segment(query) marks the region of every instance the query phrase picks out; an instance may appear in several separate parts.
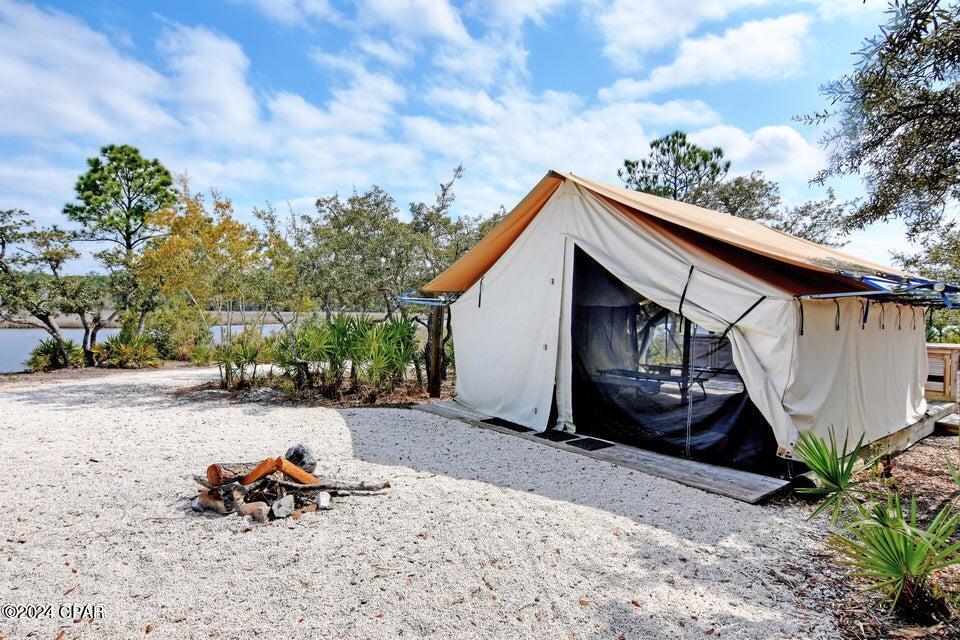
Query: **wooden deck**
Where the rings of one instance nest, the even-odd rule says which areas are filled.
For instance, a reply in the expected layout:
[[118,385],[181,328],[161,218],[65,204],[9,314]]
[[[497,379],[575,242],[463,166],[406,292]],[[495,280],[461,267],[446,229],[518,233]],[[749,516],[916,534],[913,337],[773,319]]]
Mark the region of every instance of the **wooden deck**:
[[686,459],[665,455],[618,443],[596,451],[585,450],[571,445],[567,442],[554,442],[535,436],[534,432],[520,433],[507,428],[482,422],[490,417],[455,401],[444,401],[416,405],[414,409],[448,418],[459,420],[470,425],[525,439],[529,441],[615,464],[674,481],[679,483],[753,504],[781,491],[790,485],[789,481]]

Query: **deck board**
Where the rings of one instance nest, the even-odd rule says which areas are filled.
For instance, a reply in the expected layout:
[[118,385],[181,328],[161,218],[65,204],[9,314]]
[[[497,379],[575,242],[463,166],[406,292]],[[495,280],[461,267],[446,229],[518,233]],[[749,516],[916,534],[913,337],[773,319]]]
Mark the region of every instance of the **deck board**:
[[585,450],[563,442],[553,442],[537,437],[532,433],[519,433],[507,428],[481,422],[492,417],[478,412],[456,401],[443,401],[416,405],[414,409],[447,418],[456,419],[476,427],[492,430],[508,435],[608,462],[742,501],[755,504],[789,486],[789,481],[687,459],[670,456],[614,442],[614,446],[594,451]]

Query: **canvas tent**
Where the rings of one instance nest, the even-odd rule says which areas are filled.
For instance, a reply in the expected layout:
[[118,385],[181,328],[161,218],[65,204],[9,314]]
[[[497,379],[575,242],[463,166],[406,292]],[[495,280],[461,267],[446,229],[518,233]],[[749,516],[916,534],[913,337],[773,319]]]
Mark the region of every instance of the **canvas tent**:
[[788,458],[801,432],[826,435],[831,429],[871,443],[921,419],[927,409],[923,393],[926,371],[924,309],[891,296],[869,297],[877,292],[860,275],[879,274],[907,278],[907,274],[775,231],[755,222],[557,172],[550,172],[486,238],[426,287],[426,291],[459,293],[451,308],[459,400],[479,411],[540,431],[550,427],[584,432],[599,415],[610,429],[642,434],[640,440],[678,453],[748,466],[761,449]]

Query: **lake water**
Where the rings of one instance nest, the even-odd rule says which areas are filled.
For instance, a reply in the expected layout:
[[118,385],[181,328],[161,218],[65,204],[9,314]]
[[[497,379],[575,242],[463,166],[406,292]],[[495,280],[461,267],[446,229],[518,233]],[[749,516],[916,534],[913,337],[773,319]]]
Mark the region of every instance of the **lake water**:
[[[0,328],[0,374],[25,370],[24,363],[29,356],[30,352],[40,341],[50,336],[45,330],[32,328]],[[83,329],[62,329],[64,336],[80,344],[83,336]],[[98,335],[98,340],[101,341],[119,332],[118,328],[103,328]],[[263,326],[263,334],[268,335],[276,331],[282,325],[276,324]],[[221,326],[212,326],[211,330],[215,341],[219,343],[221,332]],[[243,326],[234,326],[234,333],[239,332]]]

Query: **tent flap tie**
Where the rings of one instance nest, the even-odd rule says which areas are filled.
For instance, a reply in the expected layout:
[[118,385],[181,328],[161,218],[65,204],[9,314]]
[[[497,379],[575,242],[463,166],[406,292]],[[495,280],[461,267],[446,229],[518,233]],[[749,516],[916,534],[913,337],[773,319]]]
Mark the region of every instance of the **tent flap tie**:
[[733,327],[743,319],[760,304],[765,300],[767,296],[762,296],[757,300],[747,309],[733,322],[729,324],[720,336],[720,341],[722,341]]
[[802,336],[804,335],[804,310],[803,303],[802,299],[798,298],[799,310],[799,335]]
[[680,299],[677,314],[682,317],[683,316],[682,311],[685,299],[687,292],[692,276],[695,266],[691,265],[689,269],[688,276],[685,283]]

